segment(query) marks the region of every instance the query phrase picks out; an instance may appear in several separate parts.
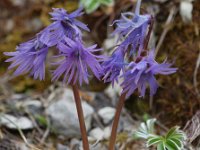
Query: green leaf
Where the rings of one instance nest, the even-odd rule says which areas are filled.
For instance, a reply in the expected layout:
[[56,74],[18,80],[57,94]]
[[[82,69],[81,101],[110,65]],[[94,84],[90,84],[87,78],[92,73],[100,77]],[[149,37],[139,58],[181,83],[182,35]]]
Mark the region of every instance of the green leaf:
[[157,146],[157,150],[182,150],[182,149],[184,145],[183,143],[186,138],[186,136],[184,132],[179,129],[179,127],[174,127],[169,130],[165,136],[161,136],[157,135],[154,134],[154,124],[156,120],[154,119],[150,119],[145,122],[147,123],[141,123],[139,129],[135,134],[137,137],[142,138],[147,140],[147,147],[149,147],[153,145],[155,145]]
[[166,149],[163,143],[161,143],[157,145],[157,150],[166,150]]
[[114,0],[100,0],[100,3],[106,5],[107,6],[112,4],[113,2],[114,4]]
[[83,5],[85,9],[88,14],[93,12],[99,7],[101,6],[99,5],[104,5],[108,6],[114,3],[114,0],[80,0],[81,5]]
[[147,123],[141,123],[139,128],[137,132],[134,133],[135,137],[146,139],[148,139],[149,136],[153,136],[152,135],[154,132],[154,124],[156,120],[157,119],[150,119],[145,122]]
[[182,147],[182,141],[178,139],[174,138],[169,139],[176,143],[176,145],[179,145],[177,146]]
[[38,122],[40,124],[44,126],[48,126],[48,122],[44,116],[40,115],[36,115],[35,118]]
[[97,9],[100,5],[100,4],[99,0],[81,0],[81,4],[83,5],[85,9],[88,14],[91,13]]
[[176,127],[172,127],[174,128],[171,128],[168,132],[166,136],[166,138],[170,138],[170,136],[172,136],[177,132],[175,131],[179,128]]
[[172,140],[167,140],[165,143],[165,144],[168,149],[169,150],[179,150],[181,148]]
[[153,145],[158,144],[162,142],[163,142],[163,138],[159,136],[152,136],[151,138],[150,136],[147,142],[147,147],[149,147]]
[[147,119],[146,126],[147,124],[147,129],[149,133],[154,133],[154,126],[156,119],[149,119],[148,121]]

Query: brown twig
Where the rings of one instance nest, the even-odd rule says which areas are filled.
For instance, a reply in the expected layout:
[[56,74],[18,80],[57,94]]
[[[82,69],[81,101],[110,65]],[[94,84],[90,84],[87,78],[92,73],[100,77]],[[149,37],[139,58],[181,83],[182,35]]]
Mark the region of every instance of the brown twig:
[[85,150],[89,150],[89,145],[87,135],[86,127],[85,125],[83,111],[81,101],[78,88],[77,85],[72,85],[73,92],[76,105],[78,115],[80,127],[81,134],[83,143],[83,149]]
[[174,19],[174,17],[177,11],[177,9],[175,6],[171,8],[169,15],[167,19],[164,27],[165,27],[159,39],[157,46],[156,45],[155,56],[156,56],[165,38],[168,32],[171,28],[170,24],[171,24]]
[[[196,95],[197,93],[198,98],[200,98],[200,93],[198,87],[198,79],[197,81],[198,70],[200,66],[200,50],[199,53],[196,63],[196,65],[193,76],[193,82],[195,89]],[[199,45],[199,47],[200,47],[200,46]]]
[[126,97],[126,93],[123,93],[120,97],[116,111],[115,116],[113,123],[112,130],[110,138],[109,150],[114,150],[115,146],[115,144],[117,133],[118,124],[120,117],[121,112],[124,105],[125,97]]

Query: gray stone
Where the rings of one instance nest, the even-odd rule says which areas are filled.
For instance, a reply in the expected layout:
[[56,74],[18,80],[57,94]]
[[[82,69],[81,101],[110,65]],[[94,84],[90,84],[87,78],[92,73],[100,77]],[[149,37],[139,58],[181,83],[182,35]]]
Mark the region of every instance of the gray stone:
[[[73,137],[80,137],[80,129],[78,119],[77,112],[74,100],[73,93],[71,90],[72,89],[65,89],[61,97],[58,101],[54,101],[53,103],[48,106],[47,111],[46,111],[52,123],[52,126],[56,132],[70,138]],[[84,113],[85,122],[87,130],[89,130],[91,126],[91,123],[92,115],[94,112],[93,108],[88,104],[86,102],[82,101],[82,105]]]
[[190,23],[192,20],[192,15],[193,5],[191,1],[192,0],[182,0],[180,4],[180,12],[182,19],[185,23]]
[[111,84],[105,91],[105,94],[109,96],[108,97],[112,100],[112,104],[115,105],[117,103],[119,96],[121,93],[122,89],[120,85],[121,84],[118,84],[122,82],[121,81],[120,79],[119,83],[115,83],[114,87],[113,85],[113,88]]
[[69,147],[61,144],[57,144],[57,150],[69,150]]
[[98,111],[98,115],[100,116],[103,121],[104,124],[106,124],[110,123],[113,118],[114,118],[115,112],[116,111],[115,108],[109,107],[105,107],[103,108]]
[[26,1],[24,0],[12,0],[10,1],[14,4],[12,5],[19,7],[23,7],[24,6]]
[[107,150],[108,149],[104,144],[98,143],[92,147],[91,146],[91,150]]
[[37,114],[41,112],[42,110],[42,102],[38,100],[34,100],[28,99],[27,100],[19,102],[15,105],[17,105],[17,108],[23,108],[29,112],[33,114]]
[[[89,135],[92,139],[93,138],[94,141],[97,141],[95,140],[99,141],[105,139],[109,139],[111,132],[111,131],[110,127],[105,127],[107,128],[102,129],[98,127],[90,131]],[[92,141],[91,139],[90,141]]]
[[104,131],[101,129],[97,127],[97,128],[94,129],[90,131],[89,135],[96,140],[102,140],[104,137]]
[[26,117],[18,117],[18,118],[14,116],[7,114],[1,114],[0,117],[0,125],[6,126],[8,128],[12,129],[16,129],[18,128],[22,130],[25,130],[34,128],[34,126],[31,120]]

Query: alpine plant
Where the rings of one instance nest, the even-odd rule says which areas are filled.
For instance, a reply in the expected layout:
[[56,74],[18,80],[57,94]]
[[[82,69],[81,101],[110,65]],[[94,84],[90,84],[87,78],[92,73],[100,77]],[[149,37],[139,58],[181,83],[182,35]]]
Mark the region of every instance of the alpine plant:
[[91,72],[99,79],[103,73],[100,63],[103,59],[103,56],[98,56],[94,54],[101,49],[96,49],[97,45],[86,48],[83,43],[82,38],[82,30],[89,31],[88,26],[76,19],[84,14],[81,8],[69,14],[65,9],[59,8],[53,8],[53,12],[50,13],[53,21],[51,24],[41,31],[31,40],[21,44],[17,47],[15,52],[5,52],[4,54],[12,57],[8,59],[7,58],[6,62],[11,62],[9,69],[17,68],[16,69],[13,75],[16,76],[21,75],[25,73],[29,73],[34,79],[45,80],[45,65],[48,52],[52,46],[58,55],[52,57],[59,57],[62,59],[56,63],[49,63],[57,66],[53,73],[52,81],[57,80],[63,76],[63,81],[69,84],[74,83],[72,84],[78,83],[81,85],[83,82],[88,83],[88,79]]
[[138,0],[135,10],[135,13],[128,12],[121,15],[121,19],[114,21],[113,25],[116,24],[116,28],[112,35],[117,34],[119,43],[111,56],[104,61],[103,65],[104,73],[104,82],[112,82],[112,86],[116,81],[117,83],[119,78],[123,79],[121,84],[120,84],[123,90],[120,96],[112,126],[111,136],[110,137],[109,150],[115,150],[115,143],[117,135],[117,129],[120,117],[121,112],[124,104],[125,99],[136,91],[138,92],[141,97],[145,97],[146,88],[150,86],[150,96],[152,96],[156,93],[158,86],[155,76],[156,74],[168,75],[176,72],[177,68],[171,68],[171,64],[166,61],[159,63],[155,60],[155,53],[154,49],[150,50],[147,49],[149,40],[153,25],[153,17],[148,14],[141,15],[140,12],[141,0]]
[[[123,89],[123,93],[126,93],[127,96],[130,96],[134,91],[139,91],[140,96],[144,97],[145,95],[146,87],[149,86],[150,88],[150,95],[152,96],[157,92],[158,84],[154,76],[158,74],[166,75],[171,74],[176,72],[177,68],[171,68],[171,64],[166,61],[166,60],[160,64],[155,59],[155,54],[154,50],[148,50],[147,46],[149,38],[149,34],[151,33],[153,17],[148,14],[141,15],[140,12],[141,0],[138,0],[135,10],[135,13],[127,12],[121,14],[121,19],[114,21],[113,25],[116,24],[116,28],[112,35],[118,34],[119,39],[120,43],[116,48],[111,56],[104,61],[103,66],[104,72],[105,74],[103,78],[105,82],[112,82],[112,86],[116,81],[117,83],[119,78],[123,78],[123,82],[121,85]],[[130,60],[132,61],[125,61]]]

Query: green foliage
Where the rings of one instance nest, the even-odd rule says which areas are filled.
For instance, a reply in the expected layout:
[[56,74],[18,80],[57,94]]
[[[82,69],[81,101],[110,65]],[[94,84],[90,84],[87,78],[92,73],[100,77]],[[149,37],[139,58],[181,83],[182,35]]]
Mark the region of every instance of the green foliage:
[[141,124],[137,132],[134,133],[135,137],[139,138],[148,139],[150,135],[151,136],[152,136],[154,132],[154,124],[156,120],[157,119],[150,119],[148,120],[144,123],[145,122],[141,123]]
[[177,126],[172,128],[168,131],[166,135],[161,136],[154,133],[154,126],[156,119],[150,119],[145,122],[146,123],[141,123],[141,124],[137,132],[134,133],[134,136],[140,138],[147,140],[147,147],[153,146],[153,145],[157,146],[157,150],[182,150],[183,148],[183,143],[186,138],[186,136],[184,132],[180,130]]
[[48,126],[48,122],[44,116],[40,115],[36,115],[35,118],[38,122],[39,124],[44,126],[47,127]]
[[102,5],[106,5],[107,6],[111,5],[114,1],[115,0],[80,0],[80,2],[83,6],[88,14],[93,12],[99,7]]

